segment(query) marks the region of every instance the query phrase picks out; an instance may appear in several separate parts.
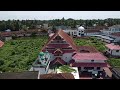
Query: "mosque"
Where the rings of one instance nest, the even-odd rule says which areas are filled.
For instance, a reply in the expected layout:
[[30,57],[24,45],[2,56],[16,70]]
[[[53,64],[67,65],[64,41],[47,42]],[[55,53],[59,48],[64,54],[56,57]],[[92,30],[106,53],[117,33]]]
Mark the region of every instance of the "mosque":
[[65,32],[69,34],[70,36],[75,37],[89,36],[95,35],[99,35],[101,33],[99,29],[86,29],[82,26],[79,27],[75,30],[70,29],[62,30]]

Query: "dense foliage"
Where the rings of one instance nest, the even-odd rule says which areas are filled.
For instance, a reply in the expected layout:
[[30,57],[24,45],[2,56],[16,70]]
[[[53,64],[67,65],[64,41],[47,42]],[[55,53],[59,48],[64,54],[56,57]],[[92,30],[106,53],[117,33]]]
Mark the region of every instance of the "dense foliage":
[[68,19],[61,18],[63,19],[46,20],[11,20],[3,21],[5,20],[0,21],[0,31],[3,31],[7,29],[12,29],[10,30],[14,31],[22,29],[25,29],[29,27],[31,29],[35,29],[36,27],[34,26],[39,25],[44,25],[42,24],[47,23],[50,25],[48,26],[53,26],[53,28],[56,26],[60,26],[62,25],[67,26],[71,26],[69,27],[75,28],[77,24],[78,25],[90,26],[94,26],[92,25],[96,24],[100,26],[102,26],[106,24],[109,26],[115,25],[116,24],[120,24],[120,19],[114,19],[110,18],[102,20],[103,19],[99,19],[85,20],[81,20],[83,19],[75,20],[70,18]]
[[5,42],[5,45],[1,48],[0,49],[0,71],[4,71],[2,72],[7,71],[5,72],[9,71],[13,72],[20,71],[28,70],[32,64],[36,59],[40,49],[42,48],[44,44],[47,40],[48,37],[46,36],[40,36],[42,37],[38,37],[18,38],[18,39]]
[[96,47],[96,49],[102,52],[104,52],[106,49],[104,42],[101,41],[96,39],[95,37],[92,37],[88,38],[75,38],[74,40],[76,44],[76,45],[80,46],[80,45],[84,46],[82,45],[87,46],[92,46]]

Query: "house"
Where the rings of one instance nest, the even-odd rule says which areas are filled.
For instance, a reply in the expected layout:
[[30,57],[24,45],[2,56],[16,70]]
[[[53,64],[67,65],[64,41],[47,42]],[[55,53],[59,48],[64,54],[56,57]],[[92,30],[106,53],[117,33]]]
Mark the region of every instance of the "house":
[[115,56],[116,58],[116,56],[119,57],[120,57],[120,45],[116,45],[113,43],[109,44],[104,45],[107,47],[106,54],[108,54],[112,56]]
[[0,39],[0,48],[4,45],[4,41],[3,43]]
[[88,36],[99,35],[101,34],[101,31],[98,29],[86,29],[85,32],[85,36]]
[[110,34],[110,37],[114,38],[114,42],[120,42],[120,32],[116,32],[118,33],[114,33]]
[[102,34],[107,35],[111,35],[109,34],[120,32],[120,25],[115,25],[111,26],[106,29],[101,30]]
[[67,33],[71,36],[76,37],[76,36],[79,37],[84,36],[85,30],[86,29],[82,26],[81,26],[76,29],[67,29],[63,31]]
[[74,55],[73,56],[71,62],[70,60],[70,65],[72,65],[74,67],[78,67],[78,70],[81,72],[91,72],[89,73],[96,72],[98,75],[98,73],[102,73],[104,67],[108,67],[107,66],[106,60],[108,60],[103,54],[98,51],[93,47],[89,46],[81,46],[78,48],[79,52],[78,52]]

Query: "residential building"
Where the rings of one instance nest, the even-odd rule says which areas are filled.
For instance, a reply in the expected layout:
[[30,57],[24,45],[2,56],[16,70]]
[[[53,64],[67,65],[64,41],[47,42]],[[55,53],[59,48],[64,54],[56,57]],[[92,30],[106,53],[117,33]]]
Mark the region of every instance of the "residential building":
[[109,27],[106,29],[101,30],[102,34],[105,35],[109,35],[113,33],[120,32],[120,25],[114,25],[110,27]]
[[120,57],[120,45],[116,45],[113,43],[109,44],[104,45],[107,47],[106,54],[113,56],[115,56]]
[[89,73],[96,72],[97,74],[102,72],[104,67],[108,67],[107,66],[106,60],[108,60],[103,54],[98,51],[93,47],[89,46],[81,46],[79,47],[78,48],[79,52],[78,52],[74,55],[73,56],[71,62],[70,60],[70,65],[72,65],[74,67],[78,67],[78,70],[81,72],[85,72],[83,71],[87,72],[91,72]]
[[48,51],[50,56],[50,67],[52,66],[56,66],[58,67],[62,65],[69,65],[73,67],[78,67],[78,69],[80,72],[84,72],[84,71],[89,73],[89,72],[91,73],[98,74],[103,72],[103,68],[105,67],[109,68],[107,63],[106,62],[107,58],[101,53],[94,48],[95,47],[87,46],[76,46],[71,36],[70,36],[62,30],[58,30],[57,32],[50,37],[48,41],[44,46],[41,51],[43,52]]
[[116,43],[120,42],[120,32],[115,32],[117,33],[113,33],[109,36],[113,38],[114,38],[114,42],[118,42]]

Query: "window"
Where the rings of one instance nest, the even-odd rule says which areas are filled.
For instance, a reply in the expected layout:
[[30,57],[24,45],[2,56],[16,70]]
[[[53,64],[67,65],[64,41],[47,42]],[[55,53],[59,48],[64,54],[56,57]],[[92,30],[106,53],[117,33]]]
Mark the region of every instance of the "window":
[[91,60],[91,62],[94,62],[94,60]]
[[100,70],[100,67],[97,67],[97,70]]
[[119,50],[116,50],[116,52],[119,52]]

